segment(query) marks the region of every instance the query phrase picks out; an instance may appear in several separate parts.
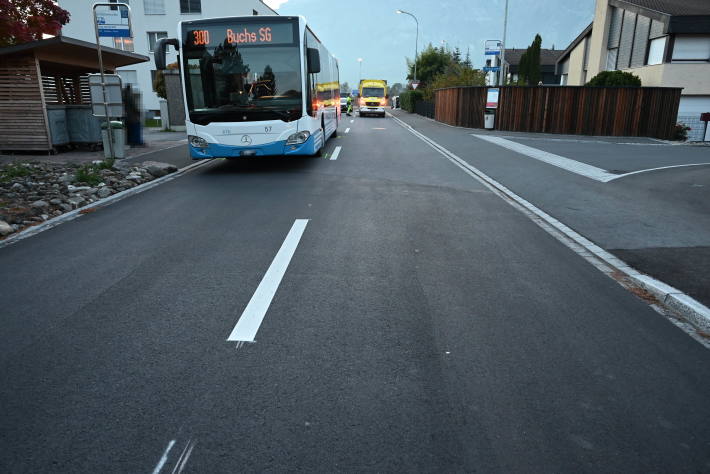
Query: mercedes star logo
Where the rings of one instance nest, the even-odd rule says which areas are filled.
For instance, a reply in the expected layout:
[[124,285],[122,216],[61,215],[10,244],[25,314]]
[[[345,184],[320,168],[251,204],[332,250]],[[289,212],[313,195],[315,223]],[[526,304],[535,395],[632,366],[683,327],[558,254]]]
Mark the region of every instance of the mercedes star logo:
[[252,138],[248,135],[243,135],[241,141],[243,143],[247,145],[251,145],[252,143]]

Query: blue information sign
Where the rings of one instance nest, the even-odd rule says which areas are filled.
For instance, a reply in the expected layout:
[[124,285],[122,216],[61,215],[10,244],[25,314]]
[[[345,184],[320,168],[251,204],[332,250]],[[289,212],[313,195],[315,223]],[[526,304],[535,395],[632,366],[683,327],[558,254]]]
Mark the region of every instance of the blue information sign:
[[484,66],[483,69],[484,72],[496,72],[500,71],[500,66]]
[[98,12],[96,14],[96,20],[98,31],[100,37],[131,37],[129,14],[128,10],[124,8],[115,10],[110,10]]

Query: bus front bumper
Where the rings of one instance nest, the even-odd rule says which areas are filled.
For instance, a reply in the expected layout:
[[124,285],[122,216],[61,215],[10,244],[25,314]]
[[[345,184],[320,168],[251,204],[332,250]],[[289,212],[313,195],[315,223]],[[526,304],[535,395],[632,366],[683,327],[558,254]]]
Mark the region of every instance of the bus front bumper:
[[194,160],[220,158],[234,158],[241,157],[246,158],[256,156],[271,156],[298,155],[305,156],[315,154],[317,141],[312,134],[305,143],[294,145],[287,145],[285,140],[260,145],[244,146],[246,147],[209,143],[207,148],[199,148],[189,145],[191,158]]

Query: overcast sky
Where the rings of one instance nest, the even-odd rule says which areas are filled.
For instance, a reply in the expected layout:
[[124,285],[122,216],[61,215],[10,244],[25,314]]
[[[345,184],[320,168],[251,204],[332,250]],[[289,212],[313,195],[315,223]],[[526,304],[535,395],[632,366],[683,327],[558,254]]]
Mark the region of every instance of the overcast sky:
[[[404,82],[406,71],[405,57],[414,57],[415,23],[411,17],[394,13],[399,7],[416,15],[419,21],[419,50],[429,43],[439,46],[444,39],[451,48],[458,46],[465,53],[469,47],[475,67],[481,67],[484,61],[483,42],[487,39],[502,39],[504,0],[354,0],[267,0],[266,3],[276,8],[281,15],[304,15],[316,34],[339,60],[341,82],[348,81],[351,86],[357,83],[359,74],[357,58],[362,57],[362,78],[383,78],[391,82]],[[529,0],[509,0],[508,47],[527,48],[537,32],[543,37],[543,47],[563,49],[592,21],[595,0],[541,0],[533,2]]]

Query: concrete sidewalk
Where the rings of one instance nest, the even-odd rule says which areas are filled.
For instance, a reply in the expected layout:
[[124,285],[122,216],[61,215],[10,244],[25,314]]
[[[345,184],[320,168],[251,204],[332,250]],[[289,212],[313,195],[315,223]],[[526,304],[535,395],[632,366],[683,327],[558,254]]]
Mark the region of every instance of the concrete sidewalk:
[[[103,150],[91,151],[82,149],[61,152],[53,155],[45,153],[41,154],[26,153],[4,154],[0,154],[0,164],[19,162],[41,162],[64,163],[72,163],[81,164],[104,159],[104,155]],[[187,137],[185,132],[163,132],[162,130],[154,128],[145,128],[143,133],[144,145],[136,147],[128,147],[126,151],[126,160],[172,148],[182,144],[186,144]]]

